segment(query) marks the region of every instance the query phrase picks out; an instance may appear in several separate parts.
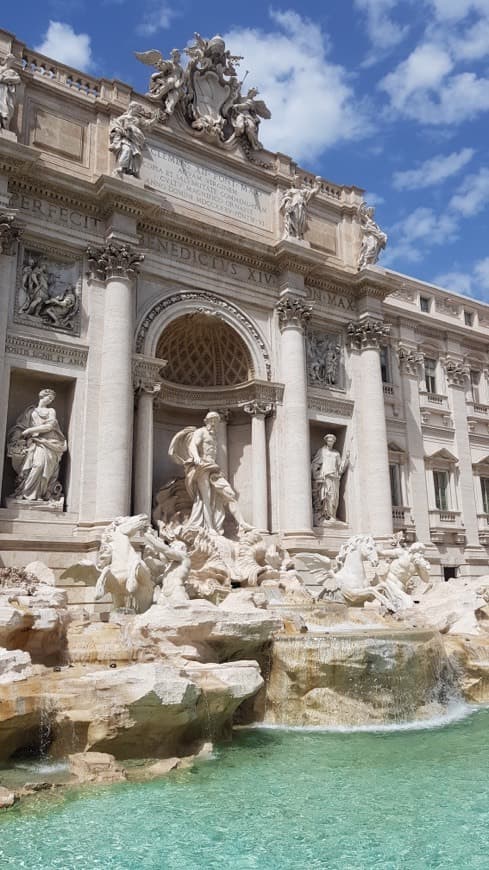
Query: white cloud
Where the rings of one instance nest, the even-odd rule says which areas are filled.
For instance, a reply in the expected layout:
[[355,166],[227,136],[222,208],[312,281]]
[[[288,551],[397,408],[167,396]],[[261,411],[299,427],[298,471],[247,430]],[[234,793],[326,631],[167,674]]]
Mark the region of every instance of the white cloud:
[[391,14],[398,4],[398,0],[355,0],[355,6],[366,15],[366,27],[369,38],[373,46],[377,49],[384,50],[393,48],[401,42],[405,37],[409,29],[407,26],[402,26],[392,18]]
[[64,64],[83,70],[88,70],[93,64],[91,49],[91,37],[85,33],[77,34],[69,24],[51,20],[42,42],[36,46],[35,50]]
[[452,197],[449,204],[449,208],[454,211],[465,217],[471,217],[482,211],[489,204],[489,168],[482,167],[477,173],[466,176],[456,192]]
[[378,86],[389,95],[393,106],[409,115],[412,96],[420,92],[437,91],[444,78],[453,69],[453,63],[449,55],[444,49],[433,43],[426,43],[417,46],[405,61],[401,62],[395,70],[383,78]]
[[285,12],[273,11],[269,13],[276,28],[267,32],[250,28],[237,28],[225,34],[226,43],[232,53],[243,55],[241,70],[249,69],[253,71],[253,81],[260,89],[261,96],[270,108],[273,118],[272,122],[262,124],[260,131],[261,139],[267,148],[291,154],[295,159],[314,161],[329,147],[339,142],[365,135],[369,127],[364,110],[355,95],[345,68],[328,61],[329,39],[319,25],[290,10]]
[[430,0],[430,4],[438,21],[446,21],[455,22],[463,19],[472,12],[489,13],[489,4],[488,0]]
[[425,161],[414,169],[395,172],[393,176],[393,187],[398,190],[411,190],[439,184],[458,172],[471,160],[475,152],[473,148],[464,148],[460,151],[445,156],[438,155]]
[[157,0],[151,0],[150,4],[142,16],[141,22],[136,29],[137,34],[143,36],[151,36],[161,30],[165,30],[170,28],[172,21],[179,13],[168,5]]
[[373,192],[367,192],[365,196],[366,201],[367,201],[369,206],[373,206],[376,207],[384,203],[385,201],[384,197]]
[[434,246],[443,245],[455,240],[458,235],[458,219],[452,214],[446,212],[439,215],[431,208],[420,206],[390,228],[390,234],[393,243],[386,253],[383,259],[383,264],[390,264],[400,259],[412,262],[420,261],[428,249]]
[[489,301],[489,256],[475,262],[471,270],[467,272],[456,270],[437,275],[433,280],[434,283],[447,289],[467,295],[476,297],[485,301]]

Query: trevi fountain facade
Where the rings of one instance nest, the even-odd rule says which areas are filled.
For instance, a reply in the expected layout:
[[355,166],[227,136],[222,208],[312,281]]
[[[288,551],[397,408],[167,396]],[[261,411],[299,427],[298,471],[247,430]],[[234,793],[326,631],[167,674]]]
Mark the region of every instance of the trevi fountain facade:
[[[234,59],[220,37],[190,39],[185,62],[176,50],[167,59],[157,50],[136,54],[148,68],[148,93],[141,95],[122,82],[91,78],[30,50],[11,34],[0,30],[0,447],[3,458],[0,539],[0,758],[6,764],[27,750],[70,760],[72,781],[126,780],[125,759],[151,758],[144,775],[158,776],[208,751],[208,742],[230,734],[233,724],[380,727],[441,717],[452,705],[489,700],[489,306],[382,268],[378,261],[388,241],[359,188],[336,185],[303,171],[288,156],[263,149],[259,125],[274,122],[256,89],[241,89]],[[0,798],[7,806],[17,795],[3,787]]]

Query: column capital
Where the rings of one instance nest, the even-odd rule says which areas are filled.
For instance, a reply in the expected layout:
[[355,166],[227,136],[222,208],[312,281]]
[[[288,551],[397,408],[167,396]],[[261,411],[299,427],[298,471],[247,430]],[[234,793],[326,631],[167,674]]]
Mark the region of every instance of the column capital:
[[283,329],[290,325],[303,330],[311,316],[312,308],[312,304],[299,297],[291,295],[286,295],[277,303],[276,308],[278,315],[280,328]]
[[109,241],[104,246],[97,248],[89,247],[86,251],[90,273],[99,280],[106,281],[112,278],[127,278],[132,279],[137,273],[140,264],[144,259],[144,255],[133,249],[129,244]]
[[424,358],[422,353],[418,352],[413,348],[399,343],[397,348],[397,352],[401,374],[405,374],[409,376],[417,377],[420,373],[423,365]]
[[16,222],[16,213],[7,211],[5,212],[0,212],[0,254],[11,256],[16,253],[17,245],[24,229]]
[[368,349],[378,349],[387,342],[386,341],[390,334],[390,325],[386,325],[382,320],[370,317],[367,317],[363,319],[355,322],[350,322],[347,327],[347,333],[350,345],[361,351]]
[[465,387],[466,384],[470,376],[470,369],[469,365],[465,364],[462,359],[458,359],[448,356],[440,360],[444,368],[447,384],[451,387]]
[[138,397],[143,393],[153,396],[154,399],[160,394],[162,386],[161,381],[163,377],[163,371],[168,361],[161,359],[143,359],[137,357],[133,359],[132,371],[133,389]]
[[242,406],[244,412],[251,416],[263,417],[264,418],[270,414],[274,412],[274,403],[269,403],[261,402],[254,400]]

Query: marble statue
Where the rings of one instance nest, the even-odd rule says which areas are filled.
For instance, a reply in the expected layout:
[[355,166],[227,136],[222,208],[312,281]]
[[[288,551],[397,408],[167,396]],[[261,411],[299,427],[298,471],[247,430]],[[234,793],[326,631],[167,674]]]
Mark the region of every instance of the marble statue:
[[146,95],[148,99],[163,103],[162,121],[167,121],[173,114],[177,105],[185,94],[185,72],[180,62],[181,55],[179,50],[173,49],[170,53],[170,59],[166,60],[159,50],[151,50],[144,52],[135,52],[135,56],[143,63],[156,68],[156,72],[151,75],[149,90]]
[[122,178],[125,174],[138,178],[140,170],[145,142],[145,131],[151,129],[158,120],[158,113],[148,114],[138,103],[131,101],[126,112],[113,121],[109,131],[109,150],[115,154],[117,162],[114,174]]
[[118,517],[104,530],[95,563],[86,559],[72,565],[63,572],[62,579],[71,578],[90,586],[95,583],[95,601],[101,600],[107,593],[111,595],[113,607],[117,609],[128,609],[141,613],[148,609],[153,602],[154,586],[150,569],[143,559],[134,541],[135,537],[147,533],[149,526],[149,519],[145,514],[133,516]]
[[186,525],[191,528],[204,528],[222,535],[226,510],[232,515],[240,530],[247,530],[251,528],[242,517],[234,490],[224,476],[216,460],[217,454],[217,427],[221,418],[217,412],[209,412],[206,416],[202,428],[188,427],[175,435],[170,444],[169,453],[173,460],[184,467],[187,490],[192,501],[192,511]]
[[342,458],[340,453],[334,449],[336,436],[330,433],[323,437],[325,443],[318,450],[314,456],[311,464],[313,497],[314,522],[316,526],[336,518],[339,500],[340,482],[342,476],[349,464],[349,452]]
[[157,600],[157,604],[166,605],[178,604],[190,600],[186,586],[191,568],[191,561],[186,543],[182,540],[171,537],[167,543],[162,536],[165,532],[164,527],[160,527],[160,537],[150,526],[144,534],[145,546],[143,553],[143,560],[150,569],[155,586],[161,586],[160,594]]
[[64,327],[70,329],[73,327],[73,321],[79,309],[79,296],[75,285],[69,285],[58,295],[52,296],[44,302],[44,309],[41,314],[43,322],[56,328]]
[[379,565],[379,554],[375,543],[372,537],[367,535],[357,535],[350,538],[346,543],[342,545],[336,558],[336,564],[326,556],[320,554],[303,552],[296,554],[294,561],[297,573],[301,576],[301,572],[305,571],[314,577],[316,583],[323,587],[319,597],[325,597],[335,601],[344,603],[351,607],[361,607],[368,601],[378,600],[382,605],[387,606],[389,602],[382,593],[372,585],[367,576],[364,565],[365,560],[375,567]]
[[250,161],[254,152],[263,150],[257,134],[261,119],[269,119],[271,114],[264,102],[256,99],[258,92],[256,88],[250,88],[245,95],[241,93],[242,82],[237,77],[236,68],[242,58],[231,54],[220,34],[208,39],[195,32],[193,42],[184,49],[188,62],[185,69],[181,63],[181,54],[176,48],[171,52],[170,59],[166,60],[159,50],[154,49],[144,52],[136,52],[136,57],[144,64],[156,68],[151,77],[147,98],[162,103],[162,120],[167,121],[174,115],[188,124],[196,135],[203,135],[222,146],[240,145]]
[[358,265],[359,272],[368,265],[375,264],[378,260],[381,252],[386,246],[388,238],[386,233],[382,231],[374,219],[375,209],[366,205],[365,201],[358,207],[358,214],[362,236],[362,242]]
[[56,507],[63,503],[61,485],[58,479],[61,458],[67,449],[66,439],[59,426],[55,410],[52,405],[56,395],[52,389],[42,389],[39,394],[38,406],[29,406],[18,418],[8,435],[7,454],[17,475],[14,498],[30,503],[43,502]]
[[37,259],[30,255],[26,255],[26,259],[22,268],[22,286],[25,296],[25,300],[19,309],[21,313],[35,316],[39,314],[49,297],[49,292],[50,280],[47,263],[42,259]]
[[17,97],[17,88],[21,81],[19,73],[15,70],[16,58],[10,53],[4,60],[0,68],[0,129],[9,130],[15,109]]
[[258,131],[261,118],[266,119],[271,119],[271,114],[265,103],[261,100],[255,99],[259,92],[255,87],[248,90],[246,97],[241,97],[232,105],[230,115],[232,125],[236,136],[240,136],[247,140],[249,147],[254,150],[261,150],[263,147],[258,138]]
[[299,177],[295,175],[292,187],[288,189],[283,193],[280,205],[280,208],[284,215],[284,237],[303,240],[307,224],[307,206],[312,197],[316,195],[321,189],[321,177],[316,176],[314,184],[310,184],[300,181]]
[[421,595],[430,588],[430,566],[424,555],[426,545],[416,542],[407,547],[397,546],[380,552],[380,557],[390,559],[386,573],[382,576],[377,575],[377,589],[383,593],[390,603],[388,609],[394,612],[413,607],[412,593],[415,588],[416,581],[421,580],[423,587],[419,593]]

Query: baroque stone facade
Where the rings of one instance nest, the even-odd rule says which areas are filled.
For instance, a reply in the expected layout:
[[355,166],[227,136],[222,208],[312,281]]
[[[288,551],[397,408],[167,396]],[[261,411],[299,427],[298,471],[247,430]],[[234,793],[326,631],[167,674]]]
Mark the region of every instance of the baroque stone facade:
[[[350,535],[369,534],[382,542],[398,531],[427,544],[436,576],[475,575],[487,572],[489,527],[489,306],[385,270],[376,262],[387,240],[358,188],[345,188],[298,170],[292,159],[265,151],[258,136],[259,123],[274,123],[254,88],[242,95],[232,58],[220,38],[195,38],[185,71],[177,51],[167,61],[160,52],[147,52],[139,58],[154,69],[146,95],[93,78],[35,53],[5,31],[0,31],[0,69],[11,69],[22,84],[0,129],[0,326],[2,493],[0,512],[0,561],[12,565],[43,555],[57,570],[73,562],[73,553],[97,552],[102,532],[116,517],[151,512],[158,491],[180,492],[184,471],[169,460],[168,449],[176,433],[200,424],[209,411],[219,412],[219,466],[236,495],[243,520],[288,548],[335,554]],[[45,389],[54,391],[57,420],[67,444],[56,469],[65,503],[53,522],[47,507],[15,498],[16,476],[9,454],[9,431]],[[335,450],[333,497],[320,489],[323,459],[313,476],[311,466],[327,435]],[[89,589],[78,593],[78,602],[91,604]]]

